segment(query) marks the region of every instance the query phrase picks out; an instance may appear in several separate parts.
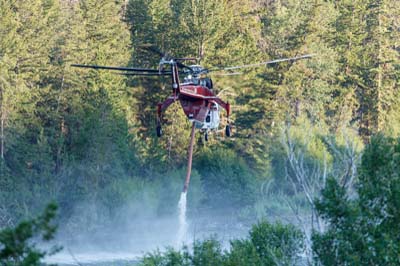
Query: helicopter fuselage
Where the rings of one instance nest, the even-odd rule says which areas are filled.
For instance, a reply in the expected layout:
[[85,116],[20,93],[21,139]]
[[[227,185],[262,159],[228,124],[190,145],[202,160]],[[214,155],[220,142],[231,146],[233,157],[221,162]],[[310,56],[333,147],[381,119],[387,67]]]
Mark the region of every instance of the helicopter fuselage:
[[211,78],[206,76],[207,70],[198,65],[194,65],[187,67],[189,70],[182,72],[185,74],[183,84],[179,80],[179,73],[175,62],[171,60],[172,95],[163,102],[158,104],[157,135],[161,136],[161,118],[162,112],[168,108],[174,101],[179,101],[185,114],[189,121],[193,123],[200,131],[205,132],[218,129],[220,122],[220,111],[221,107],[226,110],[227,118],[229,118],[230,108],[229,103],[225,102],[213,93],[213,86]]
[[220,120],[219,111],[219,106],[216,101],[216,97],[212,91],[207,87],[200,85],[187,84],[183,83],[180,88],[179,100],[184,112],[189,120],[195,123],[196,127],[203,130],[210,130],[217,129],[219,125]]

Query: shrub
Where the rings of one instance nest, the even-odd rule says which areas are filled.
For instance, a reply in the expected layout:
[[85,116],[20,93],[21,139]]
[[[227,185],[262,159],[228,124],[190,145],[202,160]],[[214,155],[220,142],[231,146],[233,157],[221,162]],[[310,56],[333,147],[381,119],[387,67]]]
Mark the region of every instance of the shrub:
[[257,252],[258,255],[261,261],[261,265],[295,265],[298,258],[298,254],[304,249],[304,237],[301,231],[297,229],[292,225],[284,225],[280,223],[272,224],[266,221],[263,221],[253,226],[250,232],[250,239]]
[[244,266],[258,266],[263,265],[267,266],[282,265],[296,265],[298,258],[298,254],[303,250],[303,234],[292,225],[273,224],[263,221],[253,226],[250,232],[248,239],[231,241],[231,248],[227,251],[223,251],[220,243],[215,238],[211,238],[200,241],[194,241],[191,253],[186,245],[180,250],[176,250],[169,248],[164,252],[157,251],[146,255],[141,262],[140,266]]
[[51,240],[55,234],[56,228],[51,222],[54,219],[57,208],[55,204],[48,205],[43,214],[34,219],[22,222],[14,228],[7,228],[1,231],[0,232],[0,264],[6,266],[10,265],[27,266],[37,266],[41,265],[40,260],[46,256],[53,254],[60,249],[57,247],[53,247],[49,252],[43,251],[38,249],[32,239],[40,237],[45,241]]
[[244,265],[249,266],[257,266],[261,265],[261,259],[257,252],[256,248],[251,241],[246,239],[247,240],[235,240],[231,241],[231,247],[230,252],[226,252],[225,266],[240,266]]
[[193,245],[193,254],[191,258],[191,265],[196,266],[206,266],[223,265],[223,258],[221,245],[215,238],[211,238],[203,241],[195,241]]
[[354,199],[347,196],[344,187],[334,179],[330,179],[322,193],[322,199],[316,202],[316,206],[319,213],[329,223],[326,231],[322,233],[313,232],[313,249],[317,262],[323,265],[400,265],[400,242],[399,238],[400,228],[400,141],[380,136],[375,136],[364,152],[361,166],[359,170],[357,189],[358,197]]

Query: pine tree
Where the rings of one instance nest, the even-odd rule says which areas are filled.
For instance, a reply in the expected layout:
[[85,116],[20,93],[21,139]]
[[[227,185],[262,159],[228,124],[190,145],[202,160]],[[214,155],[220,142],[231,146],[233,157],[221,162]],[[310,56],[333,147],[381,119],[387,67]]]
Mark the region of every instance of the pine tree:
[[[400,62],[399,52],[395,50],[396,42],[400,36],[398,31],[393,28],[396,25],[396,10],[394,1],[370,1],[367,6],[366,23],[366,29],[367,35],[363,43],[365,48],[364,71],[363,75],[365,82],[373,91],[371,99],[373,103],[370,108],[372,113],[371,121],[366,123],[372,126],[371,132],[378,132],[384,130],[386,125],[390,125],[391,120],[388,118],[399,103],[400,95],[398,92],[399,83],[398,82],[399,71],[395,69],[395,65]],[[397,17],[397,24],[399,20]]]
[[7,134],[6,129],[11,111],[11,109],[17,107],[13,103],[16,97],[12,97],[13,89],[13,69],[16,63],[15,58],[18,49],[17,30],[17,19],[15,15],[12,11],[12,6],[10,2],[11,1],[3,0],[0,3],[0,10],[1,14],[0,19],[0,60],[0,123],[0,160],[4,161],[4,155],[6,151],[7,139]]
[[[340,66],[338,81],[342,89],[340,100],[351,103],[349,108],[353,113],[352,122],[357,124],[361,136],[367,141],[371,135],[383,129],[389,120],[394,120],[393,113],[398,97],[396,90],[398,71],[395,67],[399,57],[396,48],[396,42],[398,33],[394,28],[397,23],[396,8],[389,8],[395,6],[393,1],[366,2],[362,1],[341,1],[336,3],[336,8],[340,14],[335,22],[336,32],[332,39],[332,46],[342,56],[339,60]],[[350,102],[345,99],[352,99]]]

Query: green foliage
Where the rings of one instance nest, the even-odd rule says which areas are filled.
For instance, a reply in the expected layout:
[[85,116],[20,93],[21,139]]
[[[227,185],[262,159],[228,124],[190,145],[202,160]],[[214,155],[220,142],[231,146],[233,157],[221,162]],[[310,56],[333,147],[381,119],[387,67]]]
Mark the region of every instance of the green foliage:
[[254,176],[255,173],[246,165],[245,161],[238,157],[233,151],[228,149],[214,148],[203,152],[199,157],[195,158],[195,167],[200,173],[205,195],[205,201],[208,206],[241,207],[253,204],[257,196],[257,192],[256,188],[257,184],[257,180]]
[[223,251],[221,247],[221,243],[214,238],[206,239],[202,241],[195,241],[191,250],[186,246],[177,251],[169,247],[165,252],[157,251],[146,255],[142,260],[140,265],[145,266],[162,266],[166,265],[183,266],[188,266],[221,265],[225,266],[258,265],[272,266],[275,265],[296,265],[299,253],[303,250],[303,234],[293,226],[280,224],[281,223],[273,224],[263,221],[253,226],[247,239],[241,240],[234,240],[230,242],[231,248],[227,251]]
[[72,69],[70,63],[92,63],[125,65],[128,57],[129,36],[125,26],[120,22],[120,4],[102,1],[38,1],[29,2],[23,1],[1,1],[1,9],[7,20],[0,24],[9,27],[6,31],[1,30],[1,40],[0,71],[5,71],[0,82],[1,154],[1,182],[6,184],[0,187],[1,207],[8,210],[13,220],[29,217],[44,205],[48,198],[57,200],[66,217],[70,215],[75,203],[84,199],[89,194],[95,198],[112,179],[127,176],[128,172],[135,168],[136,160],[133,145],[125,112],[128,111],[124,78],[120,76]]
[[279,223],[273,224],[266,222],[262,222],[252,227],[250,234],[250,239],[256,250],[260,258],[263,265],[295,265],[297,259],[297,255],[304,249],[303,237],[304,237],[302,233],[292,225],[284,225]]
[[157,251],[152,253],[146,254],[142,260],[139,265],[144,266],[186,266],[191,265],[190,262],[190,255],[188,250],[186,246],[184,246],[181,251],[176,251],[172,248],[166,248],[168,249],[164,252]]
[[[34,214],[43,207],[48,198],[57,200],[66,221],[79,208],[77,202],[88,202],[98,215],[113,217],[117,208],[129,202],[133,213],[138,213],[139,203],[143,201],[152,215],[166,215],[174,211],[184,175],[190,126],[178,103],[174,104],[164,116],[164,138],[155,137],[155,105],[169,95],[170,79],[128,78],[108,72],[71,68],[70,63],[156,67],[160,57],[142,48],[143,44],[153,44],[175,56],[198,56],[202,65],[209,67],[246,64],[311,53],[316,54],[312,59],[271,65],[264,68],[245,68],[241,76],[223,77],[213,76],[216,93],[232,104],[233,139],[215,138],[207,144],[196,144],[193,176],[188,196],[190,208],[228,206],[249,208],[256,203],[263,208],[273,205],[267,198],[260,198],[260,187],[274,178],[273,188],[291,194],[296,193],[285,177],[292,174],[285,161],[286,151],[279,144],[282,124],[292,123],[290,137],[294,139],[296,152],[304,150],[304,165],[308,170],[326,160],[328,170],[344,169],[350,157],[347,139],[336,136],[357,128],[358,134],[350,133],[358,145],[349,149],[356,153],[360,152],[359,136],[367,143],[374,132],[383,131],[388,137],[400,133],[399,105],[399,9],[397,0],[364,1],[304,1],[152,0],[109,1],[101,0],[63,1],[59,0],[0,0],[0,227]],[[385,167],[375,179],[373,172],[364,174],[372,177],[365,185],[365,198],[383,194],[392,196],[379,200],[380,204],[393,200],[390,210],[395,209],[397,184],[388,181],[393,167]],[[350,214],[356,209],[339,191],[339,187],[329,184],[336,196],[330,200]],[[239,252],[254,251],[244,242],[238,245]],[[99,216],[82,215],[82,220],[93,221]],[[370,162],[387,164],[384,157]],[[363,207],[376,215],[378,211]]]
[[399,203],[400,191],[398,186],[400,173],[399,162],[400,141],[378,135],[373,138],[363,154],[357,189],[358,197],[353,200],[346,195],[345,188],[338,184],[334,179],[330,179],[323,191],[323,198],[316,203],[317,209],[322,217],[328,221],[328,229],[325,233],[313,233],[313,248],[317,260],[324,265],[399,265],[399,255],[400,243],[397,236],[399,232]]
[[254,266],[263,265],[262,260],[257,252],[257,248],[250,240],[246,239],[244,240],[232,240],[230,244],[231,245],[229,253],[226,256],[226,261],[223,265],[230,266],[238,266],[243,265]]
[[203,241],[195,241],[193,245],[193,255],[191,258],[191,265],[196,266],[200,266],[204,265],[206,266],[219,265],[223,265],[223,257],[221,245],[215,238],[211,238]]
[[37,266],[42,265],[41,260],[47,255],[53,254],[61,248],[54,247],[48,252],[38,249],[33,241],[37,238],[40,237],[42,241],[48,241],[53,238],[56,230],[56,226],[52,222],[55,216],[57,208],[56,204],[49,204],[44,211],[43,214],[34,219],[21,222],[14,228],[7,228],[0,231],[0,264],[6,266],[18,265],[19,266]]
[[184,246],[182,249],[177,251],[172,248],[167,248],[167,250],[162,253],[158,251],[148,254],[144,257],[139,265],[146,266],[190,266],[202,266],[223,265],[224,258],[224,254],[222,252],[221,245],[215,238],[211,238],[203,241],[195,241],[193,244],[193,250],[189,251],[188,247]]

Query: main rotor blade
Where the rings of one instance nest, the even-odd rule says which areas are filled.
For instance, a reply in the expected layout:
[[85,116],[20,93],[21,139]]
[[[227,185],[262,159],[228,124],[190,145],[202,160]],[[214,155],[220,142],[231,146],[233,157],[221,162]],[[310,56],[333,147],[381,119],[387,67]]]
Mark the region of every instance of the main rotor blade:
[[208,70],[209,72],[214,71],[221,71],[238,69],[243,68],[247,68],[263,66],[265,65],[277,63],[289,61],[296,61],[298,60],[310,58],[314,56],[316,54],[306,54],[308,55],[304,55],[290,58],[285,58],[277,59],[260,63],[251,64],[238,66],[227,67],[210,69]]
[[241,72],[234,72],[230,73],[211,73],[211,75],[216,76],[229,76],[240,75],[244,74]]
[[72,67],[87,68],[95,69],[98,70],[98,69],[105,70],[112,70],[123,71],[142,72],[157,73],[160,71],[156,69],[137,68],[125,67],[119,67],[105,66],[91,65],[75,64],[71,64]]
[[168,76],[172,74],[172,72],[164,72],[166,71],[159,73],[118,73],[118,75],[135,76]]

